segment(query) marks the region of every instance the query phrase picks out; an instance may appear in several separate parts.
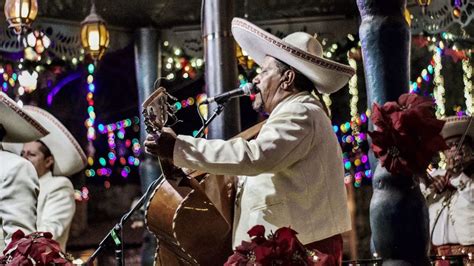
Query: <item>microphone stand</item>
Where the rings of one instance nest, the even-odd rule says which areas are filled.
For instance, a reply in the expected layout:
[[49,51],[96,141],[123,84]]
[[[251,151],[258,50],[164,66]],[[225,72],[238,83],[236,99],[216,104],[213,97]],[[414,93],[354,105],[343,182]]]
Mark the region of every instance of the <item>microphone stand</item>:
[[204,131],[211,122],[224,110],[225,106],[228,101],[228,99],[225,100],[221,102],[217,102],[218,106],[214,109],[213,113],[210,118],[205,121],[203,125],[200,129],[196,135],[196,139],[197,138],[203,137],[204,133]]
[[85,265],[93,265],[93,262],[101,250],[106,246],[109,239],[113,241],[115,249],[115,253],[116,265],[120,266],[124,266],[124,249],[122,235],[122,229],[124,224],[131,216],[136,210],[142,207],[149,195],[155,188],[158,183],[162,180],[163,175],[152,182],[134,207],[124,214],[120,220],[109,232],[103,239],[100,243],[98,247],[87,261]]

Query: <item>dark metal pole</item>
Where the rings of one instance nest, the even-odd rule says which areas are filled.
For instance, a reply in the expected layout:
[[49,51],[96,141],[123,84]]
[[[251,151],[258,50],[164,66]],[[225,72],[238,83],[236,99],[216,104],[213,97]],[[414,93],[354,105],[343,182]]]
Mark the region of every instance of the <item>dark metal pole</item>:
[[[207,92],[209,96],[214,96],[238,87],[237,72],[237,64],[235,54],[235,45],[233,37],[231,35],[231,21],[234,15],[234,8],[233,1],[221,0],[203,0],[204,15],[202,28],[205,59],[206,65],[205,73]],[[216,118],[209,128],[209,138],[214,138],[227,139],[235,135],[240,132],[240,112],[238,99],[233,99],[226,104],[226,108],[222,115]]]
[[[159,47],[157,33],[155,29],[149,28],[141,28],[136,31],[135,52],[135,64],[138,89],[139,103],[139,112],[142,113],[141,103],[153,92],[153,86],[159,72]],[[161,173],[158,162],[148,155],[142,152],[142,158],[140,166],[140,176],[142,183],[142,188],[143,192],[153,180],[157,178]],[[142,144],[147,135],[144,123],[143,118],[141,115],[140,128],[140,141]]]
[[406,0],[357,0],[362,19],[359,31],[361,41],[366,80],[367,96],[369,106],[371,109],[373,101],[382,104],[389,101],[396,101],[400,95],[409,91],[410,43],[411,35],[409,27],[403,15],[404,9],[406,6]]
[[[139,113],[142,113],[141,103],[153,92],[153,86],[155,81],[161,72],[161,53],[157,31],[152,28],[140,28],[135,33],[135,64],[139,101]],[[143,193],[151,183],[161,175],[161,170],[157,161],[147,154],[142,151],[141,162],[139,169],[142,191]],[[150,233],[146,232],[145,235],[143,252],[142,257],[142,265],[153,265],[154,261],[154,254],[156,250],[156,239]],[[140,143],[143,143],[146,137],[146,133],[143,116],[140,116]]]

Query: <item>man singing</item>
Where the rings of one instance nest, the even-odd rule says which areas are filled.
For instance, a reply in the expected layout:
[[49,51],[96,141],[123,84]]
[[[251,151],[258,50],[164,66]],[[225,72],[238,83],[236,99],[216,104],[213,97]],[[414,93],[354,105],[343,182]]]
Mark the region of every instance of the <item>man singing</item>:
[[268,231],[285,226],[289,226],[299,233],[298,238],[309,248],[315,248],[332,258],[332,265],[340,264],[342,257],[342,233],[351,229],[345,186],[343,180],[344,174],[341,149],[332,128],[330,120],[318,99],[311,94],[315,90],[326,93],[333,93],[343,87],[354,73],[352,68],[324,58],[321,45],[313,36],[303,32],[296,32],[281,40],[245,20],[236,18],[232,21],[232,33],[239,45],[262,67],[262,71],[252,80],[259,91],[252,108],[269,114],[268,119],[255,139],[249,141],[239,138],[228,140],[209,140],[180,135],[176,136],[170,128],[164,128],[163,132],[156,141],[150,134],[144,144],[148,153],[166,159],[171,159],[176,166],[204,171],[214,174],[239,175],[237,196],[235,206],[233,237],[233,247],[239,246],[242,240],[250,240],[246,232],[256,224],[264,225]]

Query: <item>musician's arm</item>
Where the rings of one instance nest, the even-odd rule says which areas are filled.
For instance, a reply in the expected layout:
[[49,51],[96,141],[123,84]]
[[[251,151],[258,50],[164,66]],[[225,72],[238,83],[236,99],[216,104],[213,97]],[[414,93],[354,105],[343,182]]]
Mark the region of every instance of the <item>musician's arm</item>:
[[213,140],[197,139],[187,136],[178,136],[174,148],[174,162],[177,166],[190,168],[205,171],[216,174],[243,175],[256,175],[263,172],[276,172],[294,163],[317,146],[313,137],[321,132],[312,133],[320,130],[318,121],[324,119],[325,113],[312,110],[300,103],[293,103],[285,106],[274,115],[269,118],[256,139],[249,141],[239,138],[226,141],[220,140]]

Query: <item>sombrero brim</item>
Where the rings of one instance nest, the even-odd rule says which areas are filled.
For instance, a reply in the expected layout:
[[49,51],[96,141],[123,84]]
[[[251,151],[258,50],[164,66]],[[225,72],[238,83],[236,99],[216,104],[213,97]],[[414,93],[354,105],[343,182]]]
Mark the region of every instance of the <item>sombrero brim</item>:
[[54,164],[53,175],[58,176],[69,176],[74,174],[81,170],[86,166],[87,162],[86,156],[82,149],[73,136],[59,120],[45,110],[32,106],[25,106],[24,110],[43,125],[45,128],[49,130],[50,134],[40,139],[50,150],[54,158],[55,163]]
[[11,142],[15,142],[24,143],[39,139],[43,137],[49,133],[41,124],[32,117],[26,113],[11,99],[4,93],[0,91],[0,124],[5,128],[6,134],[1,141],[6,143]]
[[[469,116],[450,116],[452,117],[447,117],[445,120],[446,122],[443,127],[441,134],[445,140],[454,137],[462,136],[466,131],[468,127],[470,118]],[[467,136],[474,138],[474,121],[472,121],[467,132]]]
[[321,57],[306,52],[261,29],[255,25],[243,19],[237,18],[232,19],[232,32],[235,39],[242,48],[244,50],[260,65],[263,63],[265,56],[271,56],[285,62],[299,71],[311,80],[319,91],[325,93],[332,93],[337,91],[343,87],[356,72],[352,67]]

